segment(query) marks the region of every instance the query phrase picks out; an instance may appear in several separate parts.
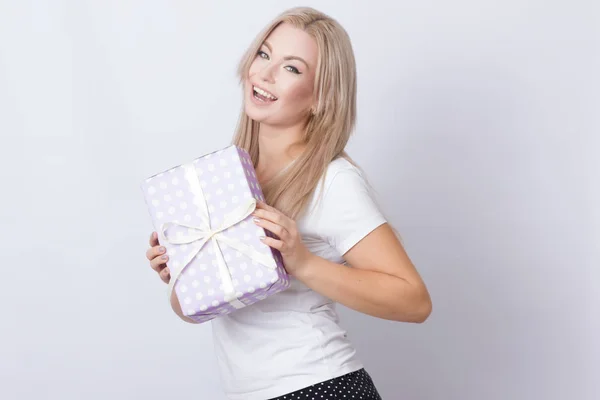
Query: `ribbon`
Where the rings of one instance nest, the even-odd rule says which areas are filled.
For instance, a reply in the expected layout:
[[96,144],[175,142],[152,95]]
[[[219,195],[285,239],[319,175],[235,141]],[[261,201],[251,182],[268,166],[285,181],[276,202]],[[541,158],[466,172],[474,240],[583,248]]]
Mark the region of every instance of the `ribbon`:
[[[176,222],[166,222],[161,225],[159,232],[165,242],[172,244],[194,244],[198,247],[185,259],[182,266],[171,272],[171,278],[168,289],[169,303],[175,285],[180,275],[186,267],[197,255],[209,241],[212,243],[225,296],[225,300],[237,309],[247,306],[243,302],[239,301],[236,295],[231,274],[218,243],[223,243],[245,255],[255,261],[272,270],[276,269],[277,265],[273,259],[259,252],[252,247],[236,239],[220,234],[225,230],[241,222],[251,214],[256,209],[256,201],[253,197],[245,201],[234,210],[226,214],[220,226],[213,229],[210,222],[210,217],[205,196],[203,191],[193,163],[183,164],[185,180],[189,183],[191,191],[194,195],[194,202],[198,207],[202,225],[197,227]],[[188,235],[181,235],[169,236],[166,232],[170,226],[176,226],[188,228]]]

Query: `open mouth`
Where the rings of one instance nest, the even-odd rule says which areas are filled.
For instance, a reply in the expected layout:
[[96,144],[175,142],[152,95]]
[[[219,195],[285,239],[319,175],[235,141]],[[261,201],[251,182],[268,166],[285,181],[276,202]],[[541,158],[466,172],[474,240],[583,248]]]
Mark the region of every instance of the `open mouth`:
[[253,86],[253,97],[257,100],[265,103],[277,101],[277,97],[266,91],[265,90],[255,86]]

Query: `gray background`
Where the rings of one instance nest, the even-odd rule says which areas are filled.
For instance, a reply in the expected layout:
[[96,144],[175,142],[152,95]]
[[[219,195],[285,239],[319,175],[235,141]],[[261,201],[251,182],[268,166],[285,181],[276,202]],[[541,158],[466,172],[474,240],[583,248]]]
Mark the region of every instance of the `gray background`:
[[[591,381],[600,375],[599,277],[600,207],[599,172],[599,9],[592,1],[504,1],[367,1],[350,8],[344,1],[306,1],[339,19],[351,34],[359,68],[359,124],[348,150],[369,174],[388,216],[402,234],[409,254],[426,280],[433,298],[434,312],[424,325],[383,322],[342,308],[343,321],[385,399],[571,399],[600,399],[598,384]],[[234,73],[236,62],[254,35],[277,13],[298,3],[290,1],[4,1],[0,1],[0,85],[2,273],[1,287],[0,397],[4,399],[223,399],[214,366],[209,325],[185,325],[170,311],[164,286],[143,258],[152,226],[138,185],[145,177],[229,144],[241,102]]]

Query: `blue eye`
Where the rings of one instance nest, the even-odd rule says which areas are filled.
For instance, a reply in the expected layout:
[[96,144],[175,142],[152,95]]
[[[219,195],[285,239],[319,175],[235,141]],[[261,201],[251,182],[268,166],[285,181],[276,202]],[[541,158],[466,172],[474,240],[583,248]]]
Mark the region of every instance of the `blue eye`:
[[291,72],[296,74],[300,74],[299,70],[296,68],[292,66],[287,66],[286,69]]

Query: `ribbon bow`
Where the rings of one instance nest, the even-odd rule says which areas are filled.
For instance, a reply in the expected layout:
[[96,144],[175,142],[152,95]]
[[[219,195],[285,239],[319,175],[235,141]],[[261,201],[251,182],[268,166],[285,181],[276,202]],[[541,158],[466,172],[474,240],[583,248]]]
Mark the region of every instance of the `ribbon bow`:
[[[164,241],[173,244],[189,244],[196,243],[197,248],[186,258],[181,267],[172,272],[168,290],[170,300],[174,286],[183,271],[210,240],[212,242],[226,301],[237,309],[247,306],[236,297],[231,273],[225,261],[219,245],[219,241],[234,249],[272,270],[276,269],[277,265],[273,259],[259,252],[252,247],[236,239],[224,235],[220,233],[241,222],[251,214],[256,209],[256,200],[251,198],[244,202],[234,210],[225,215],[223,222],[216,228],[211,228],[210,217],[205,197],[193,164],[183,164],[185,178],[190,185],[190,189],[195,196],[194,202],[199,208],[202,226],[193,226],[175,222],[164,222],[160,228],[160,233]],[[176,226],[188,228],[188,234],[171,236],[165,233],[170,226]]]

